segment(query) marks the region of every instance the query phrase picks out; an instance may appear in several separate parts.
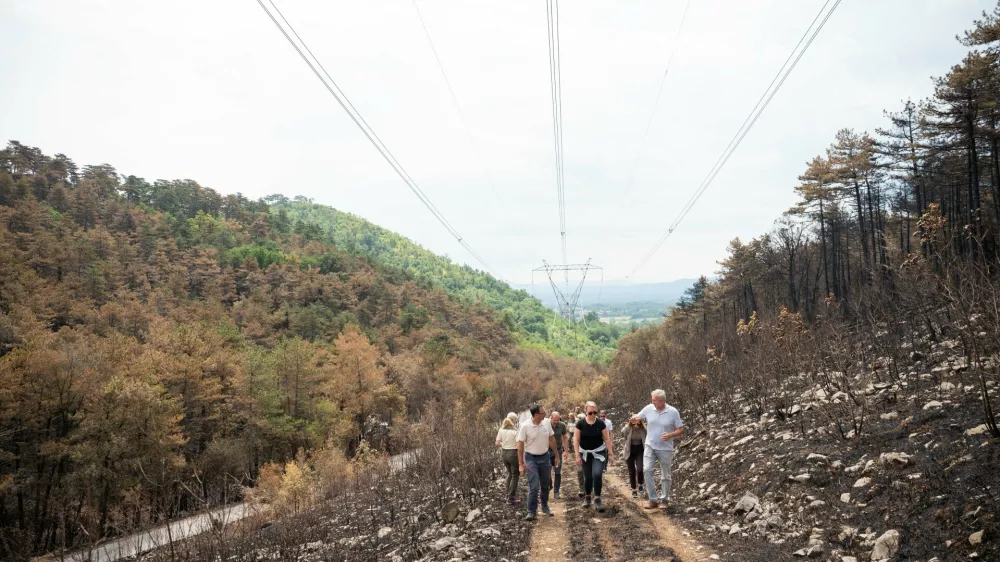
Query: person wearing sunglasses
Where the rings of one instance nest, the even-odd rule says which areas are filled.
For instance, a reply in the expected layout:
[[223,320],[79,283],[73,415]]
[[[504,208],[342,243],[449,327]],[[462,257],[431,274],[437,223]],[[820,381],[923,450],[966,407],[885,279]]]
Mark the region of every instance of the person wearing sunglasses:
[[632,418],[622,431],[625,441],[624,457],[628,472],[632,498],[636,498],[641,494],[645,493],[644,484],[644,470],[643,466],[644,446],[647,434],[646,428],[641,419]]
[[603,473],[606,467],[613,463],[614,455],[610,434],[604,422],[598,418],[598,408],[594,402],[587,402],[585,411],[586,415],[585,419],[578,421],[574,435],[577,454],[577,465],[583,468],[585,494],[583,506],[588,509],[591,505],[591,496],[593,492],[593,507],[598,512],[604,512],[604,508],[601,502],[601,496],[603,480]]

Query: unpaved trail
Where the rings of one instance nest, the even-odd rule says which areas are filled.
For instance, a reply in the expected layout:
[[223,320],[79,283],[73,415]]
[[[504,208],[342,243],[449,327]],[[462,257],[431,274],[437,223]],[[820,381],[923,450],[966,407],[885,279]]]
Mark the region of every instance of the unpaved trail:
[[[670,516],[663,513],[650,510],[643,513],[654,529],[662,546],[666,547],[673,551],[678,559],[683,562],[697,562],[714,560],[709,557],[715,554],[711,549],[700,544],[681,528],[675,524]],[[641,496],[637,498],[631,498],[631,491],[627,483],[617,475],[609,471],[604,476],[604,486],[612,490],[625,501],[631,501],[635,507],[641,510],[649,498]]]
[[566,500],[555,501],[550,498],[550,507],[554,515],[550,517],[539,512],[532,535],[531,546],[529,558],[530,562],[542,562],[564,560],[568,560],[567,556],[569,545],[567,536],[566,513]]
[[710,558],[715,553],[693,539],[666,514],[643,510],[645,498],[632,498],[628,485],[617,472],[618,466],[604,473],[603,503],[607,511],[601,513],[582,507],[582,502],[577,496],[576,467],[571,465],[564,469],[562,492],[562,500],[549,502],[555,517],[540,515],[532,533],[529,560],[533,562],[565,561],[584,562],[697,562],[719,560]]

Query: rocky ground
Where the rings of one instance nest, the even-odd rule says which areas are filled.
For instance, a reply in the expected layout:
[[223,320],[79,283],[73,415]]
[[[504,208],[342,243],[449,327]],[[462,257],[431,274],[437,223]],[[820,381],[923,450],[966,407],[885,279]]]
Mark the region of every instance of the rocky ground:
[[[502,561],[545,560],[603,561],[684,560],[764,561],[810,559],[844,562],[878,560],[1000,560],[1000,443],[984,427],[978,379],[957,352],[957,341],[943,341],[910,356],[909,365],[894,380],[881,380],[878,375],[855,379],[858,400],[825,385],[823,377],[804,375],[785,382],[786,408],[756,416],[738,400],[727,411],[688,416],[688,432],[674,459],[673,515],[643,511],[640,502],[628,496],[624,466],[609,469],[603,515],[579,506],[574,466],[568,467],[561,501],[553,518],[531,523],[521,520],[525,509],[504,503],[499,458],[477,489],[450,484],[448,476],[431,483],[399,471],[309,512],[276,521],[249,520],[230,532],[210,533],[150,557],[163,560],[441,561],[464,560]],[[541,550],[531,536],[543,531],[550,537]],[[1000,399],[995,377],[988,384],[995,405]],[[859,432],[847,430],[853,421],[863,420]]]
[[[983,424],[979,379],[968,370],[967,362],[956,353],[957,341],[936,343],[926,358],[917,352],[911,355],[912,366],[895,381],[873,381],[861,388],[866,410],[860,436],[847,432],[847,439],[837,428],[837,418],[857,409],[844,392],[837,393],[805,376],[787,384],[802,391],[790,394],[790,407],[754,418],[747,407],[737,421],[711,414],[700,426],[689,427],[688,440],[675,456],[674,487],[675,518],[704,543],[715,547],[723,560],[790,560],[798,557],[843,562],[875,560],[1000,560],[1000,449]],[[996,382],[988,382],[994,404],[1000,403]]]

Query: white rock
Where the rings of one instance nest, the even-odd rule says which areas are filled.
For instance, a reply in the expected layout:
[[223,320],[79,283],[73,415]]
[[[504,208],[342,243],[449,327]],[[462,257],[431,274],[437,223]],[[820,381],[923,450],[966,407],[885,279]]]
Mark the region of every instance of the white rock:
[[857,558],[852,556],[842,556],[841,558],[841,562],[858,562]]
[[982,544],[984,531],[982,530],[971,534],[968,539],[970,545],[975,546]]
[[466,518],[466,522],[469,523],[473,522],[476,518],[480,516],[482,512],[481,511],[480,509],[473,509],[473,510],[469,512]]
[[806,483],[811,479],[811,475],[807,473],[803,473],[789,478],[800,483]]
[[440,551],[450,547],[454,546],[456,542],[455,538],[450,536],[446,536],[439,539],[431,544],[431,548],[436,551]]
[[840,501],[844,503],[850,503],[851,498],[851,494],[849,493],[842,493],[840,497]]
[[380,539],[384,538],[390,534],[391,534],[393,529],[390,527],[384,527],[380,528],[377,534],[378,538]]
[[955,385],[953,383],[949,382],[942,382],[938,388],[942,391],[950,391],[955,389]]
[[743,445],[751,441],[756,437],[753,435],[748,435],[744,437],[733,443],[732,443],[731,447],[737,447]]
[[855,482],[853,486],[855,488],[860,488],[868,486],[871,482],[871,478],[867,477],[862,477]]
[[738,524],[734,523],[729,529],[728,533],[729,535],[733,535],[740,532],[741,530],[740,526]]
[[817,508],[822,507],[826,505],[826,502],[822,500],[815,500],[810,503],[808,507],[811,508]]
[[892,558],[899,550],[899,545],[900,533],[895,530],[889,530],[884,533],[875,540],[874,547],[871,556],[871,560],[875,561],[880,560],[887,560]]
[[806,461],[817,462],[824,462],[828,460],[828,457],[824,455],[816,453],[810,453],[807,457]]
[[894,411],[892,412],[891,412],[880,414],[880,419],[885,420],[891,420],[898,419],[899,415],[898,412]]
[[976,436],[985,434],[988,432],[988,428],[986,424],[982,424],[978,426],[965,431],[965,435],[970,436]]
[[896,468],[904,468],[913,462],[908,454],[901,452],[882,453],[879,458],[879,464],[892,466]]
[[747,513],[755,510],[759,505],[759,500],[757,496],[747,493],[739,500],[734,508],[733,513],[738,515],[739,514]]
[[943,406],[942,402],[936,400],[932,400],[924,405],[922,409],[924,410],[937,409]]

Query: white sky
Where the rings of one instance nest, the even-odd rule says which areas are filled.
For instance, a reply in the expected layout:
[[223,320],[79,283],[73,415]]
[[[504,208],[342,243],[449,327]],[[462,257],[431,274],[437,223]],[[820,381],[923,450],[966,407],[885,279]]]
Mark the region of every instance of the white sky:
[[[431,250],[478,266],[424,209],[305,66],[254,0],[0,0],[0,137],[67,154],[79,164],[111,163],[122,173],[153,179],[191,178],[222,193],[305,195],[406,235]],[[560,262],[544,1],[419,0],[421,11],[501,197],[498,203],[472,150],[409,0],[282,0],[278,4],[375,131],[463,237],[509,282],[527,282],[542,259]],[[621,205],[622,196],[686,0],[613,1],[565,0],[561,4],[563,105],[569,260],[603,265],[607,280],[624,278],[665,230],[713,164],[816,13],[824,0],[694,0],[628,201]],[[995,0],[845,0],[723,172],[659,253],[632,280],[659,281],[713,273],[729,239],[759,236],[794,200],[792,189],[806,161],[823,150],[841,126],[870,131],[883,124],[882,111],[932,94],[931,76],[943,75],[965,52],[954,39]]]

